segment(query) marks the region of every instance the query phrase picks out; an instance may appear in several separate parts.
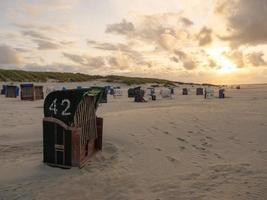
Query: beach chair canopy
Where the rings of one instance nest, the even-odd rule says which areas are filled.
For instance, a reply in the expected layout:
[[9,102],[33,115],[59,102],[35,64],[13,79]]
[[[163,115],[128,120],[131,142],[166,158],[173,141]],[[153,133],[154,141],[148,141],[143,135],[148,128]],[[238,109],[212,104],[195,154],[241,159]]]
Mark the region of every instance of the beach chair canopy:
[[79,105],[81,103],[85,100],[87,96],[95,97],[94,100],[94,104],[95,110],[96,110],[99,104],[99,103],[106,102],[107,94],[106,96],[105,88],[99,87],[90,87],[92,88],[82,89],[76,89],[68,90],[54,91],[48,94],[44,102],[44,116],[47,117],[51,117],[56,118],[68,125],[71,126],[74,120],[74,116]]

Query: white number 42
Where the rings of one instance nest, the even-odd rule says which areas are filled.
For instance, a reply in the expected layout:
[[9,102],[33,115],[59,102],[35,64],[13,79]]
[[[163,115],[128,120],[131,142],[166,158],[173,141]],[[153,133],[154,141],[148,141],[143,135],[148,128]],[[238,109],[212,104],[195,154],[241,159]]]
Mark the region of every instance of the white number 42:
[[[65,106],[65,108],[61,113],[62,116],[66,116],[71,115],[70,111],[69,113],[68,110],[70,107],[70,100],[66,99],[64,99],[62,100],[60,105],[63,106]],[[58,110],[57,107],[57,97],[56,100],[55,98],[49,108],[50,111],[53,111],[54,115],[57,115]]]

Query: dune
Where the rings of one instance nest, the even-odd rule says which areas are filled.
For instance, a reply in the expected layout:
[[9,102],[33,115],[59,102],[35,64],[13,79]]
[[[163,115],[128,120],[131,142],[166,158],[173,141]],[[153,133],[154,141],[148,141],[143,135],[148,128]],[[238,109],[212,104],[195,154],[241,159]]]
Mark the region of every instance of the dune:
[[[223,99],[214,98],[208,99],[196,95],[192,88],[188,96],[182,96],[182,87],[175,89],[175,99],[159,99],[145,103],[134,103],[132,99],[127,98],[127,87],[122,85],[123,96],[116,98],[109,96],[108,103],[101,105],[98,111],[98,115],[104,117],[104,136],[103,151],[96,154],[84,168],[73,168],[66,170],[45,165],[42,161],[42,133],[43,101],[26,102],[18,99],[10,99],[0,95],[0,199],[6,200],[19,199],[25,200],[32,199],[44,200],[49,199],[69,199],[78,200],[82,199],[131,200],[167,200],[171,199],[222,200],[263,200],[267,199],[267,102],[267,85],[242,85],[240,90],[228,88],[226,92],[227,98]],[[46,88],[65,86],[69,88],[74,88],[78,85],[85,86],[107,84],[97,81],[92,82],[74,83],[45,83]]]

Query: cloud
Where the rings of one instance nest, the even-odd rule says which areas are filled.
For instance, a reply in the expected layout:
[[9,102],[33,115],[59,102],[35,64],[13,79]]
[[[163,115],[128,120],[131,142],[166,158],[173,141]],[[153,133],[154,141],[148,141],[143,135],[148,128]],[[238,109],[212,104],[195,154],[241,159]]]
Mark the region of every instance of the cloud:
[[132,24],[134,23],[128,22],[127,22],[124,18],[122,22],[108,25],[106,29],[106,33],[114,33],[126,35],[134,31],[135,29],[134,25]]
[[196,63],[192,60],[187,60],[183,63],[183,67],[188,70],[192,70],[196,68]]
[[174,62],[179,63],[181,61],[176,57],[174,56],[169,59],[172,60]]
[[190,54],[188,54],[182,51],[178,50],[174,50],[173,53],[177,56],[175,56],[171,58],[174,62],[178,62],[177,63],[181,61],[182,63],[182,67],[183,65],[184,69],[189,70],[193,70],[197,68],[196,62],[194,57]]
[[246,56],[248,60],[252,65],[257,67],[260,66],[267,66],[267,62],[263,59],[264,54],[261,52],[253,52],[255,53],[251,53]]
[[40,50],[44,50],[59,49],[61,47],[60,45],[55,43],[52,38],[46,36],[42,33],[38,31],[28,30],[26,31],[21,31],[21,32],[23,35],[31,37],[33,42],[37,43],[38,47],[36,48]]
[[98,56],[96,57],[87,58],[88,64],[90,67],[98,68],[103,67],[106,65],[105,60],[103,57]]
[[64,56],[74,62],[81,65],[86,65],[87,63],[86,64],[86,59],[82,56],[74,54],[64,53],[63,52],[63,56]]
[[208,63],[208,67],[213,68],[214,68],[218,65],[217,64],[213,59],[209,59]]
[[246,45],[246,44],[254,46],[254,45],[265,44],[267,43],[267,25],[266,21],[267,17],[267,0],[225,0],[223,1],[218,1],[221,2],[217,5],[216,12],[225,17],[227,23],[227,27],[228,33],[220,37],[222,40],[229,41],[233,47],[237,47],[241,45]]
[[37,43],[38,46],[37,49],[42,50],[48,50],[59,49],[61,46],[55,43],[43,40],[37,39],[32,40]]
[[30,63],[23,66],[22,67],[23,70],[32,71],[41,71],[64,72],[80,72],[81,69],[78,67],[74,67],[76,66],[60,63],[53,63],[45,65],[41,65],[36,63]]
[[161,34],[159,37],[159,38],[158,42],[161,47],[166,50],[170,50],[174,49],[177,45],[178,40],[177,39],[175,36],[167,31],[166,32],[166,33]]
[[111,51],[114,53],[120,53],[126,55],[130,58],[134,60],[138,64],[142,64],[146,65],[146,62],[144,57],[143,54],[133,49],[132,49],[130,45],[120,43],[116,44],[108,43],[102,43],[95,41],[90,40],[86,42],[88,43],[87,44],[92,47],[98,49],[107,51]]
[[244,57],[243,52],[236,50],[232,50],[234,51],[225,52],[224,55],[232,61],[238,68],[242,68],[245,67],[245,61]]
[[73,41],[61,41],[60,44],[67,46],[72,46],[76,43]]
[[65,25],[61,27],[54,25],[38,24],[21,22],[16,22],[12,24],[12,25],[20,29],[28,31],[47,31],[52,32],[63,33],[69,30],[71,28],[68,25],[64,24]]
[[199,44],[198,42],[199,46],[204,46],[208,45],[212,43],[212,30],[206,27],[203,27],[200,31],[198,35],[197,34],[197,38],[199,42]]
[[[139,16],[136,20],[135,23],[124,20],[120,23],[111,24],[107,26],[106,33],[110,33],[122,35],[126,36],[130,40],[135,39],[143,42],[144,43],[153,43],[158,46],[166,50],[173,50],[174,46],[178,44],[178,40],[179,41],[185,37],[188,38],[190,34],[185,28],[185,27],[178,23],[181,18],[181,13],[162,13],[164,14],[144,15]],[[182,21],[186,23],[184,18]],[[171,45],[169,44],[175,42]],[[189,21],[186,22],[189,23]]]
[[106,66],[105,60],[104,58],[99,56],[97,57],[91,57],[83,55],[79,55],[66,53],[63,53],[63,57],[64,56],[72,61],[77,64],[84,66],[92,67],[97,68]]
[[111,57],[109,58],[109,62],[110,66],[114,67],[112,68],[117,68],[121,70],[125,70],[131,68],[133,63],[133,62],[127,55],[119,54],[115,55],[117,56]]
[[187,56],[186,53],[185,53],[182,51],[178,50],[174,50],[174,54],[178,56],[180,60],[181,59],[182,60],[186,59]]
[[26,36],[29,36],[36,39],[50,40],[50,38],[43,35],[42,33],[30,30],[26,31],[22,31],[22,34]]
[[4,45],[0,45],[0,64],[19,64],[21,63],[21,59],[19,55],[16,50],[8,46]]
[[194,23],[189,19],[185,17],[183,17],[180,19],[183,24],[183,25],[188,26],[192,26]]

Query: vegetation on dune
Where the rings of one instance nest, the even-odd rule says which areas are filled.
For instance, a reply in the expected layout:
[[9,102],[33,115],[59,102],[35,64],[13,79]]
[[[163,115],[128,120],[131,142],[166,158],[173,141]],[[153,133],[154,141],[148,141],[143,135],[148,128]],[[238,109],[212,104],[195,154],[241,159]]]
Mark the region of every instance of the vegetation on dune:
[[161,79],[151,78],[129,77],[124,76],[108,75],[110,76],[91,75],[79,73],[73,73],[51,72],[38,72],[18,70],[12,70],[0,69],[0,81],[4,81],[25,82],[45,82],[50,80],[58,82],[81,82],[97,80],[102,80],[111,83],[120,83],[128,85],[154,84],[157,84],[167,86],[175,86],[175,84],[188,84],[195,85],[212,86],[216,85],[206,83],[202,84],[175,82],[167,80]]
[[49,80],[51,80],[59,82],[82,82],[86,81],[99,80],[101,79],[111,83],[121,83],[129,85],[138,84],[154,83],[168,85],[173,85],[175,84],[171,81],[159,79],[151,78],[128,77],[122,76],[109,75],[109,76],[90,75],[78,73],[72,73],[50,72],[35,72],[31,71],[15,70],[8,70],[0,69],[0,81],[4,81],[25,82],[45,82]]
[[27,82],[45,82],[49,80],[54,80],[60,82],[78,82],[94,80],[101,78],[103,77],[99,76],[92,76],[84,74],[76,73],[70,73],[50,72],[37,72],[18,70],[8,70],[0,69],[0,81],[6,81]]
[[160,79],[150,78],[131,77],[127,77],[121,76],[109,75],[111,76],[107,76],[106,79],[107,82],[119,82],[128,85],[139,84],[154,83],[168,85],[174,85],[174,83],[172,81]]

